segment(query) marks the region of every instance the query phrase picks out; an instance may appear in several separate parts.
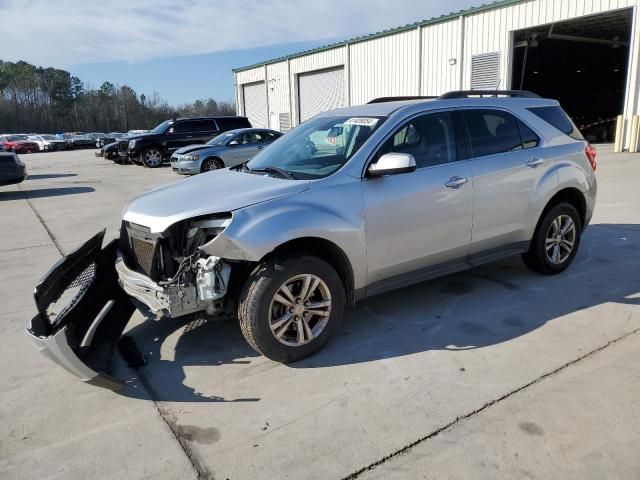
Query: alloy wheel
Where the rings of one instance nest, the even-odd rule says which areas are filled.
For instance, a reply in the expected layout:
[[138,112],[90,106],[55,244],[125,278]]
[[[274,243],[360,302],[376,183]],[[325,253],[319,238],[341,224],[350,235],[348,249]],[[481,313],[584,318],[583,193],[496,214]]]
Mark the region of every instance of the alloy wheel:
[[576,227],[572,218],[568,215],[559,215],[552,223],[546,235],[545,250],[547,258],[552,264],[559,265],[565,262],[571,255],[574,249],[576,238]]
[[161,164],[162,160],[162,155],[160,151],[155,149],[152,149],[145,152],[144,159],[146,164],[150,167],[155,167]]
[[269,311],[270,315],[269,323],[272,334],[281,343],[288,346],[297,347],[307,344],[319,336],[324,330],[330,317],[332,304],[330,291],[326,283],[317,276],[309,274],[302,274],[289,279],[277,290],[271,302]]
[[206,161],[205,167],[205,171],[211,171],[216,170],[221,168],[221,166],[218,160],[212,159],[210,159]]

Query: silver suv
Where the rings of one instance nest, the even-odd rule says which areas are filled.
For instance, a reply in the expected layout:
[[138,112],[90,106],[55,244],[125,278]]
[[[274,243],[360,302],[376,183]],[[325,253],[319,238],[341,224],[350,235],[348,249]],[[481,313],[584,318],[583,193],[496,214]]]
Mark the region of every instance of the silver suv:
[[117,389],[122,384],[107,374],[113,349],[136,306],[150,315],[168,317],[225,315],[237,318],[249,345],[272,360],[283,362],[297,361],[321,349],[339,327],[345,308],[363,298],[518,254],[536,272],[553,276],[571,265],[596,203],[595,151],[583,138],[556,101],[543,99],[525,91],[501,92],[453,92],[437,99],[387,100],[323,113],[304,123],[269,146],[250,161],[235,168],[217,170],[150,191],[131,201],[125,209],[120,238],[102,248],[104,231],[56,264],[36,288],[35,296],[39,313],[28,326],[29,333],[52,360],[89,382]]

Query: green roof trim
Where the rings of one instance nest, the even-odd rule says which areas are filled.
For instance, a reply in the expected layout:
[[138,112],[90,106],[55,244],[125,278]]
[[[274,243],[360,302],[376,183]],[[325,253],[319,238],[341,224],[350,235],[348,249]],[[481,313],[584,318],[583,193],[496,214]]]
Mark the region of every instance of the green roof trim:
[[479,13],[485,11],[523,2],[529,0],[497,0],[490,3],[484,4],[448,14],[443,15],[414,23],[369,34],[315,48],[284,56],[247,66],[231,69],[235,73],[245,71],[264,66],[313,54],[337,48],[343,46],[362,42],[412,30],[419,27],[432,25],[448,21],[463,16]]

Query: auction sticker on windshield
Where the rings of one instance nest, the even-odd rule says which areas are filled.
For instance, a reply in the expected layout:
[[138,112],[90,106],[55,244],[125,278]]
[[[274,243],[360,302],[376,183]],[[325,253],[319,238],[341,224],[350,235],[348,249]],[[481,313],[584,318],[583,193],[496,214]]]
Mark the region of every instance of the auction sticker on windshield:
[[377,118],[357,117],[353,117],[355,118],[351,118],[344,122],[344,125],[348,125],[363,126],[372,128],[378,123],[379,119]]

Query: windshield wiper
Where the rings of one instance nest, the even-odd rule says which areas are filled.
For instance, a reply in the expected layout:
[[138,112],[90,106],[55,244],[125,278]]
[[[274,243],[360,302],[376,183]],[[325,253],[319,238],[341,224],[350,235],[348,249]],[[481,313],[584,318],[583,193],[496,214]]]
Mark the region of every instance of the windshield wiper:
[[255,172],[274,173],[285,179],[297,180],[297,177],[291,172],[282,169],[278,167],[268,166],[261,169],[250,169],[251,172]]

